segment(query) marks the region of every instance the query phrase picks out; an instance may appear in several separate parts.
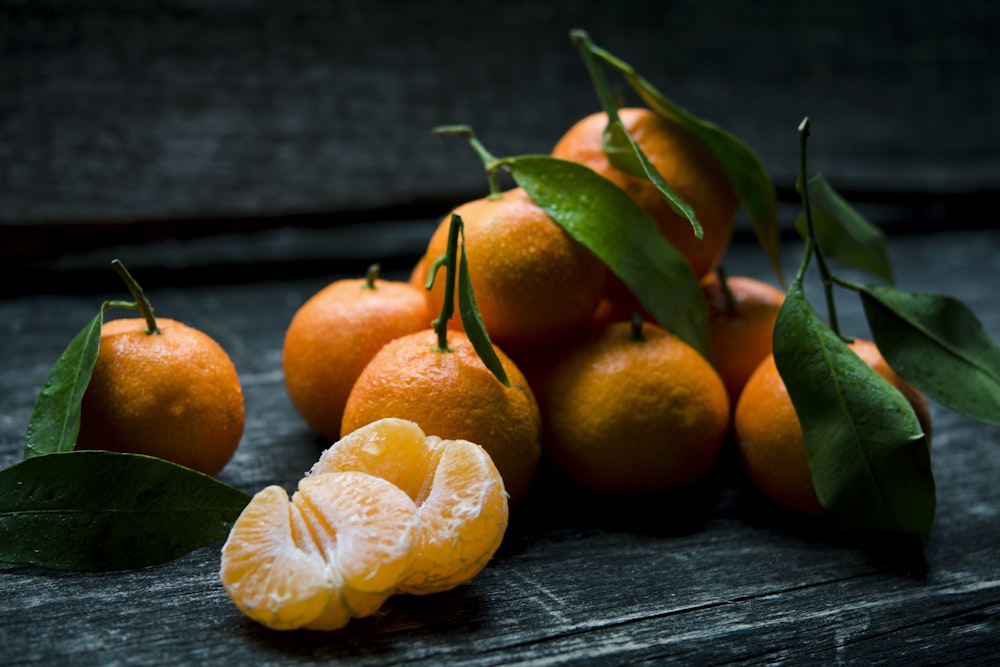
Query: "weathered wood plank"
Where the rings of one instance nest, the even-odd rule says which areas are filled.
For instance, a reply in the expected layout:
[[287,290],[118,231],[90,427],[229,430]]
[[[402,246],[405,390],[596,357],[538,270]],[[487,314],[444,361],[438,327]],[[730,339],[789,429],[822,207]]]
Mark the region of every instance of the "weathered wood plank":
[[[201,549],[173,563],[137,572],[93,574],[57,573],[25,567],[0,566],[0,585],[6,596],[5,614],[0,615],[0,659],[10,665],[212,663],[275,665],[343,661],[359,664],[657,664],[669,661],[704,663],[990,664],[1000,626],[1000,587],[995,559],[1000,550],[1000,433],[933,404],[935,424],[934,465],[940,505],[934,533],[925,540],[858,542],[777,513],[748,488],[729,458],[701,492],[665,501],[652,508],[653,526],[643,518],[649,510],[587,498],[546,477],[513,516],[511,530],[492,564],[468,586],[437,596],[392,598],[377,616],[328,634],[270,632],[243,617],[227,599],[217,579],[218,545]],[[295,416],[281,384],[280,349],[284,329],[296,307],[334,274],[204,286],[144,284],[159,313],[187,321],[214,335],[233,357],[246,388],[248,423],[243,443],[221,479],[251,492],[274,482],[290,488],[324,447]],[[0,467],[17,461],[33,397],[53,360],[104,298],[121,296],[116,275],[97,293],[68,296],[45,294],[0,300]],[[983,230],[891,239],[900,287],[946,292],[964,300],[978,313],[993,339],[1000,339],[1000,310],[995,308],[994,288],[1000,275],[1000,231]],[[754,246],[738,244],[727,258],[730,273],[768,277],[767,263]],[[844,328],[857,334],[863,322],[858,305],[846,296],[839,301]],[[785,261],[796,262],[801,246],[788,244]]]

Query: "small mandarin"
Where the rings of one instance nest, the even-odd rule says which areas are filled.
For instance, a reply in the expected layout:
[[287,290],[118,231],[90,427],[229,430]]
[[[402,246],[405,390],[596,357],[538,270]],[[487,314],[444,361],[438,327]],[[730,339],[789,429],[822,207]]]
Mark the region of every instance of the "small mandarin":
[[242,436],[245,418],[244,399],[237,372],[230,358],[217,342],[199,330],[168,318],[156,318],[157,332],[149,333],[146,318],[124,318],[105,322],[102,327],[98,354],[91,378],[82,401],[80,425],[76,450],[95,449],[142,454],[162,458],[210,475],[216,475],[232,457]]
[[724,286],[716,272],[712,272],[702,280],[702,289],[708,305],[709,320],[708,324],[713,364],[726,385],[731,404],[734,408],[746,381],[765,357],[771,353],[774,324],[784,299],[784,292],[773,286],[760,280],[744,276],[724,277]]
[[222,549],[220,575],[226,594],[245,615],[277,631],[298,629],[331,630],[343,627],[352,619],[372,615],[396,589],[396,585],[410,566],[419,539],[420,523],[415,503],[401,490],[386,480],[355,471],[317,474],[303,478],[291,500],[283,488],[271,485],[256,494],[238,517]]
[[611,322],[592,329],[566,345],[543,372],[537,386],[544,427],[544,449],[555,470],[580,487],[605,494],[638,494],[666,492],[696,485],[713,467],[729,428],[729,402],[724,385],[710,364],[690,346],[653,323],[643,323],[639,320],[632,322]]
[[443,440],[436,436],[426,436],[415,422],[387,417],[362,427],[347,435],[324,452],[309,474],[354,470],[384,478],[404,491],[416,503],[421,529],[413,561],[396,587],[401,593],[422,594],[441,592],[467,582],[484,568],[502,542],[508,519],[508,501],[501,476],[486,451],[478,445],[464,440]]
[[[816,494],[807,460],[802,429],[786,387],[778,371],[772,354],[765,358],[747,381],[737,404],[734,417],[734,429],[743,466],[753,486],[780,506],[804,515],[822,515],[826,513]],[[884,360],[873,342],[857,339],[849,345],[856,354],[904,395],[912,407],[929,440],[931,431],[930,413],[923,395],[894,372]]]
[[[717,266],[731,241],[735,223],[737,200],[724,170],[709,149],[694,135],[679,124],[648,109],[635,107],[618,109],[618,115],[624,127],[662,177],[681,198],[692,207],[703,229],[703,239],[697,239],[689,221],[674,211],[655,186],[646,179],[630,175],[611,166],[603,149],[602,139],[608,120],[607,114],[600,112],[589,115],[572,126],[558,141],[551,152],[551,156],[584,164],[621,187],[658,223],[663,234],[686,258],[697,276],[704,276]],[[624,287],[617,279],[608,283],[614,297],[621,300]]]
[[[519,187],[492,197],[486,197],[463,204],[453,211],[463,219],[465,248],[473,290],[483,322],[493,342],[516,359],[523,350],[552,344],[566,337],[591,317],[603,293],[607,269],[591,251],[575,240],[554,221]],[[428,243],[423,266],[445,254],[450,224],[450,214],[440,224]],[[427,294],[429,311],[439,312],[444,301],[445,281],[437,280]],[[462,328],[461,320],[453,318],[448,325],[458,331]]]
[[344,436],[377,420],[394,417],[414,422],[425,432],[450,440],[468,440],[484,448],[501,474],[512,505],[516,504],[526,491],[534,475],[540,456],[540,418],[536,399],[523,374],[504,352],[495,348],[512,386],[506,388],[483,363],[468,337],[463,332],[447,331],[447,350],[440,350],[438,333],[428,330],[401,337],[387,344],[372,358],[353,386],[344,411],[342,430]]
[[338,280],[321,289],[297,310],[286,332],[282,352],[285,385],[292,404],[310,428],[329,441],[339,439],[342,414],[353,383],[371,358],[384,344],[398,337],[426,328],[431,321],[423,291],[407,283],[378,278],[378,267],[373,265],[366,278]]

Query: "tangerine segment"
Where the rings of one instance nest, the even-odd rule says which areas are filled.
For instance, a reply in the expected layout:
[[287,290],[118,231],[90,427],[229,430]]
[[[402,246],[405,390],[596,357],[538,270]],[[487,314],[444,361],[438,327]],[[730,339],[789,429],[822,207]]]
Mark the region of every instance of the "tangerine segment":
[[228,596],[245,615],[273,629],[286,630],[301,628],[329,630],[343,627],[351,618],[372,615],[394,591],[399,578],[409,567],[419,535],[419,520],[414,503],[406,494],[384,480],[358,472],[340,472],[303,478],[291,500],[282,487],[270,486],[257,493],[237,519],[222,550],[221,580]]
[[357,470],[382,477],[407,492],[417,505],[421,524],[419,544],[409,569],[397,585],[400,593],[425,594],[448,590],[470,580],[484,568],[501,543],[508,523],[508,501],[501,476],[489,455],[481,446],[464,440],[444,440],[435,436],[426,436],[416,423],[398,418],[385,418],[355,430],[325,451],[309,474],[319,474],[342,470]]

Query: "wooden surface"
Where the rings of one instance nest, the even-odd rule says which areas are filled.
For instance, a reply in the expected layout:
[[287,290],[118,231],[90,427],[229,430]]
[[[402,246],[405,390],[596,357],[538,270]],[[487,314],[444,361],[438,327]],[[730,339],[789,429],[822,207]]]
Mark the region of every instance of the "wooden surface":
[[[324,447],[297,418],[283,390],[279,352],[284,331],[298,304],[325,284],[380,260],[393,278],[405,275],[440,215],[486,188],[477,159],[462,143],[431,136],[435,124],[469,122],[497,155],[546,151],[572,121],[598,107],[584,69],[566,34],[575,26],[632,64],[676,101],[732,130],[760,154],[779,188],[783,227],[795,220],[796,125],[807,114],[813,121],[810,164],[889,231],[899,287],[956,295],[974,309],[995,341],[1000,339],[1000,232],[993,217],[1000,173],[1000,4],[989,0],[742,3],[737,0],[360,3],[297,2],[0,0],[0,467],[17,462],[35,393],[57,356],[104,300],[124,296],[109,261],[120,256],[142,281],[159,314],[187,321],[214,336],[232,355],[245,387],[248,421],[241,447],[220,478],[250,493],[275,482],[290,489]],[[331,634],[272,633],[244,618],[227,599],[218,580],[219,544],[203,548],[173,563],[136,572],[81,574],[0,565],[0,665],[129,664],[699,664],[994,664],[1000,621],[1000,432],[932,404],[938,515],[931,537],[863,542],[777,512],[748,488],[730,453],[700,492],[643,505],[588,499],[543,472],[489,567],[468,586],[432,597],[393,597],[378,615]],[[730,273],[769,277],[768,265],[742,229],[725,262]],[[838,302],[846,330],[862,335],[861,306],[847,294]],[[802,246],[788,238],[785,266],[795,266]]]
[[[226,597],[218,579],[219,545],[207,546],[173,563],[137,572],[94,574],[55,573],[28,567],[0,566],[5,603],[0,619],[0,663],[12,665],[111,664],[447,664],[633,664],[654,663],[989,664],[994,662],[1000,615],[1000,433],[935,405],[934,472],[939,496],[935,530],[927,540],[889,539],[874,543],[839,536],[827,526],[805,524],[776,511],[747,488],[731,458],[724,459],[708,485],[698,493],[641,505],[623,501],[604,503],[568,490],[546,473],[537,480],[531,496],[512,514],[510,530],[494,561],[469,585],[433,597],[393,597],[377,616],[328,634],[270,632],[243,617]],[[220,478],[251,493],[273,482],[290,489],[323,448],[293,412],[281,385],[280,348],[284,330],[297,305],[335,275],[146,289],[159,314],[180,318],[209,332],[230,352],[245,384],[248,420],[242,444]],[[103,298],[121,295],[112,282],[111,292],[11,297],[0,301],[0,466],[18,461],[31,404],[50,364]],[[980,316],[993,339],[1000,339],[1000,309],[996,308],[995,286],[1000,278],[1000,229],[893,237],[891,241],[901,287],[942,291],[965,300]],[[768,277],[766,263],[754,244],[738,243],[726,259],[731,272]],[[843,295],[839,301],[845,330],[858,333],[863,326],[858,302]],[[786,261],[795,262],[802,247],[790,242]]]

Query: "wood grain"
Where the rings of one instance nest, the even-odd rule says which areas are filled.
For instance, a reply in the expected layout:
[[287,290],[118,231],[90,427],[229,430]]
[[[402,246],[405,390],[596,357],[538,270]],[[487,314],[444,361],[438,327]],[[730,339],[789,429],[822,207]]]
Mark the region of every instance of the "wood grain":
[[[703,489],[638,507],[626,501],[604,502],[570,490],[545,471],[512,519],[510,531],[495,559],[471,584],[437,596],[391,598],[378,615],[334,633],[275,633],[246,620],[227,599],[218,580],[219,545],[203,548],[171,564],[134,572],[86,574],[52,572],[28,567],[0,566],[0,584],[6,603],[0,618],[0,661],[7,665],[307,664],[311,663],[512,665],[521,664],[803,664],[992,664],[1000,625],[1000,486],[1000,432],[932,404],[935,423],[934,465],[938,494],[937,522],[930,538],[857,539],[777,513],[746,486],[732,457],[725,458]],[[241,447],[220,478],[251,493],[272,482],[291,488],[324,447],[297,418],[284,393],[280,365],[282,334],[296,306],[336,274],[323,277],[269,277],[241,283],[144,287],[159,313],[186,321],[210,333],[231,353],[245,386],[248,421]],[[18,461],[34,393],[56,356],[104,298],[121,295],[113,290],[68,295],[44,294],[0,300],[0,467]],[[977,312],[994,341],[1000,339],[1000,313],[993,289],[1000,277],[1000,232],[996,229],[894,237],[890,242],[901,288],[944,292],[962,299]],[[736,244],[727,258],[730,273],[769,277],[766,261],[753,244]],[[843,296],[838,303],[844,328],[859,335],[864,321],[857,301]],[[785,246],[786,262],[795,263],[802,247],[794,242]]]

